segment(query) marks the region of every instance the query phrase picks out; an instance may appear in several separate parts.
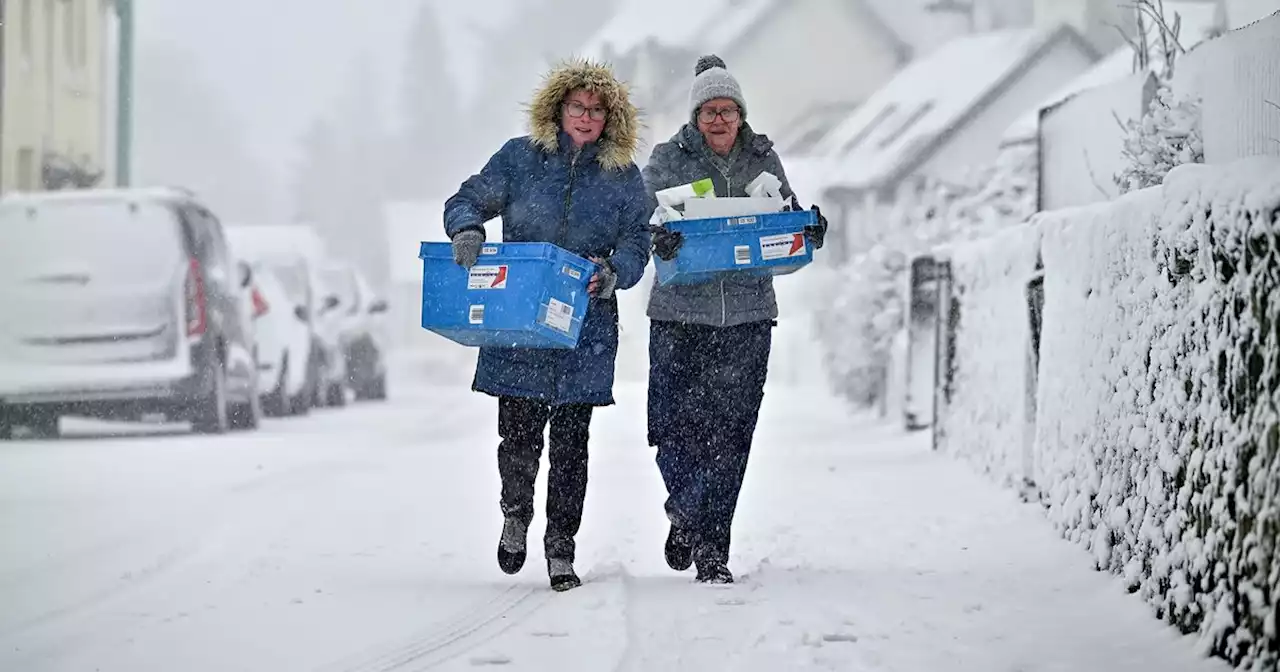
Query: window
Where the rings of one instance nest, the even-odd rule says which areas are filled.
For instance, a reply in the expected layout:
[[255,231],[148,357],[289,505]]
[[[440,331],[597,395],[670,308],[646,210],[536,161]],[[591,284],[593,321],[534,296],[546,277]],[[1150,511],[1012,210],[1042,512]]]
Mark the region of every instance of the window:
[[875,117],[852,138],[846,143],[842,149],[842,153],[847,154],[851,152],[869,136],[888,118],[896,112],[898,106],[894,103],[890,103],[877,113]]
[[212,273],[216,270],[225,271],[225,257],[220,246],[214,236],[212,220],[208,213],[198,206],[189,205],[182,208],[183,218],[186,223],[190,235],[193,254],[213,277],[229,277],[224,273]]
[[[155,204],[105,200],[54,201],[35,206],[0,207],[0,274],[9,278],[82,268],[104,278],[137,283],[153,282],[155,278],[166,276],[181,258],[182,250],[179,227],[169,209]],[[68,245],[70,240],[81,244]]]
[[893,131],[880,141],[878,145],[880,149],[885,149],[899,139],[916,123],[933,109],[934,105],[934,101],[928,101],[919,107]]
[[63,2],[61,9],[63,24],[63,43],[65,63],[68,67],[76,64],[76,47],[77,41],[76,18],[76,2]]
[[79,17],[78,25],[80,34],[77,42],[78,46],[78,53],[79,65],[82,67],[88,67],[89,33],[89,22],[90,12],[94,10],[88,5],[92,3],[87,3],[78,5],[80,9],[78,13]]
[[33,53],[33,0],[22,0],[22,4],[20,9],[21,53],[25,60],[30,63]]
[[856,111],[858,103],[838,102],[834,103],[818,103],[802,114],[783,143],[788,154],[805,154],[816,150],[823,139]]
[[36,171],[35,162],[35,150],[29,147],[23,147],[18,150],[16,171],[17,175],[17,187],[19,191],[31,191],[35,189],[35,175]]

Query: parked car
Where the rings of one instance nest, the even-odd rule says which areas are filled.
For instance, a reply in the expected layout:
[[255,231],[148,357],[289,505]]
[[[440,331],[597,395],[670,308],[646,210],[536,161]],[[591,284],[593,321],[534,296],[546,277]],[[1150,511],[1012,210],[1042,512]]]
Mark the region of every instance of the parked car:
[[273,417],[306,414],[313,403],[316,378],[311,362],[312,344],[310,313],[305,296],[289,293],[275,268],[261,262],[253,264],[241,262],[251,269],[252,283],[249,299],[254,322],[255,354],[260,378],[263,383],[260,390],[264,414]]
[[10,195],[0,198],[0,384],[0,438],[10,438],[17,426],[41,436],[57,436],[61,416],[76,415],[118,420],[137,420],[159,415],[175,421],[190,421],[198,433],[257,428],[261,414],[251,328],[241,308],[241,297],[252,279],[232,262],[218,218],[188,192],[171,189],[101,190]]
[[273,268],[285,286],[307,309],[312,344],[307,366],[309,407],[339,406],[345,404],[346,398],[343,388],[346,377],[346,367],[332,313],[339,301],[322,281],[320,269],[324,259],[323,246],[313,228],[303,225],[248,225],[228,227],[228,234],[234,250],[243,260]]
[[324,278],[328,286],[333,288],[339,303],[334,313],[340,324],[340,343],[346,360],[347,382],[358,400],[386,400],[386,354],[390,337],[385,318],[388,308],[386,300],[375,296],[366,278],[353,267],[347,264],[332,262],[324,268]]

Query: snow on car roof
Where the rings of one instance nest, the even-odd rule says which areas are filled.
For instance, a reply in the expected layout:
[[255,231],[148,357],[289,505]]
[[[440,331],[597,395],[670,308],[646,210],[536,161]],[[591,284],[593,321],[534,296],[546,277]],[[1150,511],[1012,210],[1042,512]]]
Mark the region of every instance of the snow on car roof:
[[178,199],[199,200],[195,193],[176,187],[144,187],[142,188],[106,188],[49,191],[11,192],[0,196],[0,203],[24,205],[28,206],[48,203],[88,202],[110,200],[173,200]]

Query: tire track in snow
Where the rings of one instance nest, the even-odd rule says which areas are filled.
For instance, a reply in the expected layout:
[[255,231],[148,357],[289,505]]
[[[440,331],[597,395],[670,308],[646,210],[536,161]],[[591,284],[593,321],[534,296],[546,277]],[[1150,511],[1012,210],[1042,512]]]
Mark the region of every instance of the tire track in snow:
[[420,672],[430,670],[470,652],[524,621],[547,604],[551,593],[533,587],[516,585],[505,589],[442,624],[393,644],[375,647],[348,660],[337,662],[321,668],[318,672],[391,672],[401,670]]

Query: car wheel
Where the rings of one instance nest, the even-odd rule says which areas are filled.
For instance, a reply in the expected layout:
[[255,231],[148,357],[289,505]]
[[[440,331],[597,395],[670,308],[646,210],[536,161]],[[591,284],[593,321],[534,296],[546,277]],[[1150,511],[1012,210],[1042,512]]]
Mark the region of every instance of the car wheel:
[[213,364],[214,368],[211,375],[213,379],[213,389],[197,402],[191,412],[191,421],[193,430],[198,433],[205,434],[222,434],[228,431],[230,427],[230,417],[227,396],[227,384],[225,368],[219,360]]
[[57,413],[45,411],[36,411],[26,418],[24,423],[34,438],[41,439],[57,439],[60,435],[60,417]]
[[363,381],[357,388],[356,398],[359,400],[374,400],[378,401],[387,399],[386,384],[386,378],[385,374],[380,374]]
[[287,384],[289,373],[289,361],[287,353],[281,363],[278,386],[275,391],[261,401],[263,414],[269,417],[283,417],[291,415],[293,399],[288,394]]
[[291,400],[291,414],[297,416],[307,415],[314,404],[315,394],[315,390],[318,384],[314,364],[310,364],[303,388],[296,397]]
[[255,430],[260,427],[263,414],[260,395],[255,384],[251,386],[248,402],[233,405],[230,410],[230,417],[231,427],[236,430]]
[[13,412],[11,408],[0,405],[0,440],[8,440],[12,438],[12,434],[15,424],[12,415]]
[[326,394],[326,403],[328,407],[338,408],[345,407],[347,403],[344,387],[340,384],[332,384],[328,386]]

